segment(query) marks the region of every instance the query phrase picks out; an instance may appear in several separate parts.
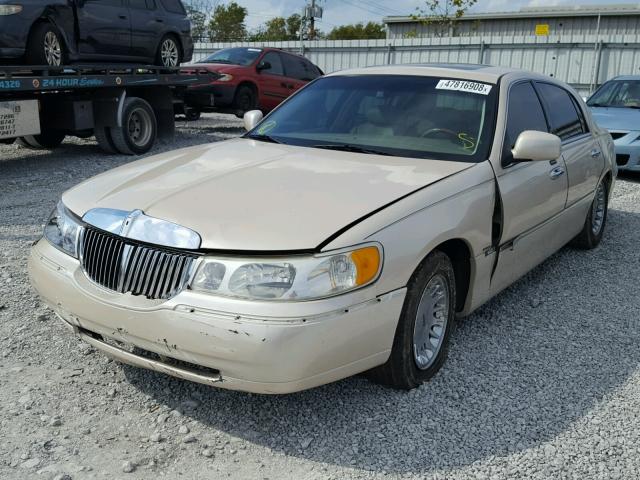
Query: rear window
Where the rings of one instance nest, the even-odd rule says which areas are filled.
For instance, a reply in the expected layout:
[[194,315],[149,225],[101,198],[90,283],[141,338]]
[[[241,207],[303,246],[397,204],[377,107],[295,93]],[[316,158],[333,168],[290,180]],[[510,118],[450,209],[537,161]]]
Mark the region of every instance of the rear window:
[[557,86],[544,83],[537,83],[536,85],[545,104],[546,110],[548,114],[551,131],[554,134],[565,140],[585,133],[584,124],[580,117],[576,108],[575,102],[567,91]]
[[169,12],[179,14],[186,15],[186,11],[181,1],[182,0],[160,0],[165,9]]

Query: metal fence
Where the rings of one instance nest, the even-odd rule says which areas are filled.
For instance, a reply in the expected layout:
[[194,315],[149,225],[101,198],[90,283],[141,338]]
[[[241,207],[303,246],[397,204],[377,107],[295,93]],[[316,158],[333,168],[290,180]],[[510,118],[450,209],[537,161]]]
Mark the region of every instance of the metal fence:
[[194,61],[200,60],[219,49],[234,46],[272,47],[303,54],[327,73],[349,68],[389,64],[420,63],[478,63],[520,68],[555,77],[572,85],[585,96],[596,86],[617,75],[640,74],[640,34],[606,36],[586,35],[535,37],[530,36],[450,37],[383,40],[321,41],[305,42],[303,49],[298,42],[196,43]]

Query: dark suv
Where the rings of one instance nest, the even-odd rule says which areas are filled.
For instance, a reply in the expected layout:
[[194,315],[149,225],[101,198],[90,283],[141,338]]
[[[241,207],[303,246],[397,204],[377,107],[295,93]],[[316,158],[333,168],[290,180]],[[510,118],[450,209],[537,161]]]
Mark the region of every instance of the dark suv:
[[181,0],[0,0],[0,59],[20,60],[32,65],[63,65],[77,61],[104,62],[142,62],[165,66],[178,66],[182,62],[190,61],[193,51],[190,23]]

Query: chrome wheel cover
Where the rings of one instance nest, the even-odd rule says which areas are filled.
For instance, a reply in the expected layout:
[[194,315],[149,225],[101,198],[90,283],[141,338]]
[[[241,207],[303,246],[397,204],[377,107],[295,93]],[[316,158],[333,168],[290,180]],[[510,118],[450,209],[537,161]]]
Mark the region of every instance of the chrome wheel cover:
[[449,314],[449,297],[448,282],[443,275],[437,274],[429,281],[422,294],[418,307],[414,326],[413,339],[413,347],[414,359],[417,367],[422,370],[429,368],[435,361],[441,348],[446,330]]
[[600,183],[596,191],[595,197],[592,206],[591,225],[592,229],[592,233],[597,236],[601,231],[603,227],[605,214],[606,204],[606,190],[603,183]]
[[129,138],[134,145],[138,147],[144,147],[149,142],[152,135],[152,125],[151,118],[148,112],[140,107],[131,112],[127,124]]
[[161,59],[164,66],[169,67],[173,67],[178,66],[178,59],[179,57],[178,48],[174,40],[170,39],[166,39],[161,46]]
[[46,33],[44,40],[44,52],[46,60],[48,65],[55,66],[60,66],[62,61],[62,50],[60,42],[57,36],[54,32],[50,31]]

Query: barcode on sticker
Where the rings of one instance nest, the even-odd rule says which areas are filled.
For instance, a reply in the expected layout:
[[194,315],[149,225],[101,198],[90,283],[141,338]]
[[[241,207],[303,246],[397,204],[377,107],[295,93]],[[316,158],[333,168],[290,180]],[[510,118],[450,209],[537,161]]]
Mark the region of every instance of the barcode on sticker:
[[459,91],[484,95],[488,95],[492,88],[492,86],[487,84],[462,80],[446,80],[442,79],[444,80],[439,80],[438,84],[436,85],[436,89]]

